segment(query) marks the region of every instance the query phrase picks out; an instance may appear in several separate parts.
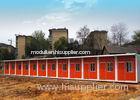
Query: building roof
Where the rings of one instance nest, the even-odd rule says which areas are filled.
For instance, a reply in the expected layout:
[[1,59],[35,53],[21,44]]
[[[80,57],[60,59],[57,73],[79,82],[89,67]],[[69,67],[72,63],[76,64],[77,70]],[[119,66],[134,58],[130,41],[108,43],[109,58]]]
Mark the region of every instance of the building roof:
[[35,58],[27,59],[23,59],[9,60],[4,60],[4,62],[15,61],[26,61],[39,60],[49,60],[62,59],[66,59],[79,58],[85,58],[89,57],[87,58],[100,57],[112,57],[116,56],[114,57],[123,56],[134,56],[138,54],[134,53],[127,53],[125,54],[116,54],[102,55],[93,55],[85,56],[81,56],[67,57],[60,57],[46,58]]
[[48,30],[51,32],[52,31],[68,31],[68,29],[66,28],[59,28],[55,29],[57,28],[53,28]]
[[91,31],[91,33],[108,33],[108,31],[104,30],[93,30],[95,31]]
[[16,35],[16,37],[31,37],[32,39],[32,36],[22,35]]
[[0,48],[6,47],[10,47],[15,49],[16,48],[11,45],[6,44],[4,43],[0,43]]
[[114,46],[107,46],[106,49],[109,54],[118,54],[131,53],[138,53],[138,52],[134,47],[128,46],[130,47],[126,47]]

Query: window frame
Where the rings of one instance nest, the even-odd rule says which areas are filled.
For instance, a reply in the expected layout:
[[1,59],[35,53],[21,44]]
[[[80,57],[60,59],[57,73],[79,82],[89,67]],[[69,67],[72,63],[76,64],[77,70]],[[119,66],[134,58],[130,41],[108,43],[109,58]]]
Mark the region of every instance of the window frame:
[[6,70],[9,70],[9,64],[7,62],[6,66]]
[[[113,62],[107,62],[107,69],[106,67],[107,72],[113,72],[114,69],[113,68]],[[111,65],[112,65],[112,66],[108,66]],[[110,69],[111,67],[111,71]]]
[[0,70],[3,70],[3,66],[1,64],[0,66]]
[[[128,72],[129,73],[134,71],[133,64],[133,62],[131,61],[127,61],[125,66],[126,68],[126,72]],[[131,63],[131,72],[129,68],[130,66],[127,66],[128,62],[130,65]]]
[[18,64],[18,70],[21,70],[21,64],[22,63]]
[[[95,62],[91,63],[90,64],[90,70],[89,68],[90,72],[95,72],[96,70],[96,66],[95,68],[96,64],[94,63]],[[91,67],[91,65],[93,64],[94,66],[94,70],[91,70],[92,65]]]
[[52,64],[51,66],[51,70],[54,71],[56,70],[56,64]]
[[25,70],[28,70],[29,68],[29,64],[27,62],[25,65]]
[[33,64],[33,70],[36,71],[37,69],[37,64]]
[[[63,71],[67,71],[67,64],[65,63],[62,64],[62,69]],[[64,65],[65,65],[65,66],[64,67]]]
[[15,70],[15,64],[13,62],[11,65],[11,69],[14,70]]
[[41,70],[44,71],[45,71],[46,67],[45,69],[45,64],[41,64]]
[[[75,64],[75,70],[76,72],[80,72],[80,64],[79,63]],[[78,65],[78,66],[77,66]],[[78,68],[79,67],[79,68]],[[78,70],[77,70],[78,69]]]
[[0,70],[3,70],[4,66],[2,62],[0,65]]

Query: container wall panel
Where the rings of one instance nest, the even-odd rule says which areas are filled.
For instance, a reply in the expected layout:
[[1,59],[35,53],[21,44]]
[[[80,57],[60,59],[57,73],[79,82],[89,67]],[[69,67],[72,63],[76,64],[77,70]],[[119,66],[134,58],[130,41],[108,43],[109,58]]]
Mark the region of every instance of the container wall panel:
[[41,60],[39,61],[38,62],[38,75],[41,76],[46,76],[46,66],[47,68],[46,64],[46,60]]
[[15,62],[10,62],[10,73],[11,75],[15,74]]
[[[0,74],[2,75],[6,72],[5,69],[5,64],[2,62],[0,62]],[[9,73],[9,72],[8,71],[8,73]]]
[[9,74],[9,66],[10,68],[9,62],[5,62],[4,67],[4,72],[5,74]]
[[[120,56],[122,57],[118,57],[118,80],[123,81],[135,81],[136,79],[136,67],[135,60],[135,56]],[[127,71],[127,67],[126,66],[127,62],[131,62],[132,66],[132,71],[130,72]]]
[[[81,78],[82,73],[82,69],[81,64],[82,66],[81,59],[70,59],[70,78]],[[77,63],[79,66],[79,70],[77,72],[76,67]]]
[[21,71],[22,67],[21,62],[16,62],[16,75],[21,75]]
[[56,60],[48,60],[47,64],[48,62],[48,77],[56,77]]
[[37,74],[37,61],[30,61],[30,75],[32,76],[36,76]]
[[29,61],[24,61],[23,64],[23,75],[29,75],[29,69],[30,65],[29,67]]
[[[97,58],[84,58],[83,62],[84,60],[84,78],[87,79],[97,79]],[[94,63],[95,70],[93,71],[91,71],[91,67],[90,69],[92,63],[93,65]]]
[[[62,60],[58,60],[58,77],[68,77],[68,60],[66,59],[60,59]],[[65,69],[63,68],[65,65]]]
[[[99,60],[100,64],[99,69],[99,74],[100,72],[99,76],[101,80],[115,80],[115,61],[114,57],[102,57],[98,58],[101,60]],[[108,64],[111,63],[112,68],[111,69],[113,70],[110,70],[112,71],[108,70]]]

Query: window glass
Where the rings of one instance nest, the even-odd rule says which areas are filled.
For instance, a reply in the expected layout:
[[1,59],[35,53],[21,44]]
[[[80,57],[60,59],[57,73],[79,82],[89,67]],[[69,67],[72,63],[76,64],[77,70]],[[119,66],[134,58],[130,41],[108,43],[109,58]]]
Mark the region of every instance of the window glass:
[[18,69],[21,70],[21,64],[18,64]]
[[16,69],[15,68],[15,64],[12,64],[12,70]]
[[26,70],[28,70],[28,64],[25,65]]
[[107,62],[107,71],[113,71],[113,63],[109,62],[108,64]]
[[45,69],[45,65],[43,63],[42,65],[42,71],[46,70]]
[[0,70],[2,70],[2,66],[0,64]]
[[36,64],[33,65],[33,70],[36,70]]
[[76,64],[76,71],[80,71],[80,64]]
[[6,70],[10,69],[9,68],[9,64],[6,64]]
[[66,65],[67,64],[63,64],[63,71],[66,71],[67,70]]
[[127,72],[132,72],[133,71],[132,67],[132,63],[130,62],[126,62],[126,66]]
[[90,65],[90,71],[95,71],[95,64],[93,63],[91,64]]
[[52,70],[55,70],[56,68],[55,64],[52,64]]

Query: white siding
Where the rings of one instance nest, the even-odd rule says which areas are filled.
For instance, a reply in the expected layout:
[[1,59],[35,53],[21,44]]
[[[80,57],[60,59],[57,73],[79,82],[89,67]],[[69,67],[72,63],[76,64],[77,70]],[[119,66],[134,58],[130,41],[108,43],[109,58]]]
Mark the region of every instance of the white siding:
[[138,80],[140,83],[140,55],[135,56],[137,57],[137,72]]

